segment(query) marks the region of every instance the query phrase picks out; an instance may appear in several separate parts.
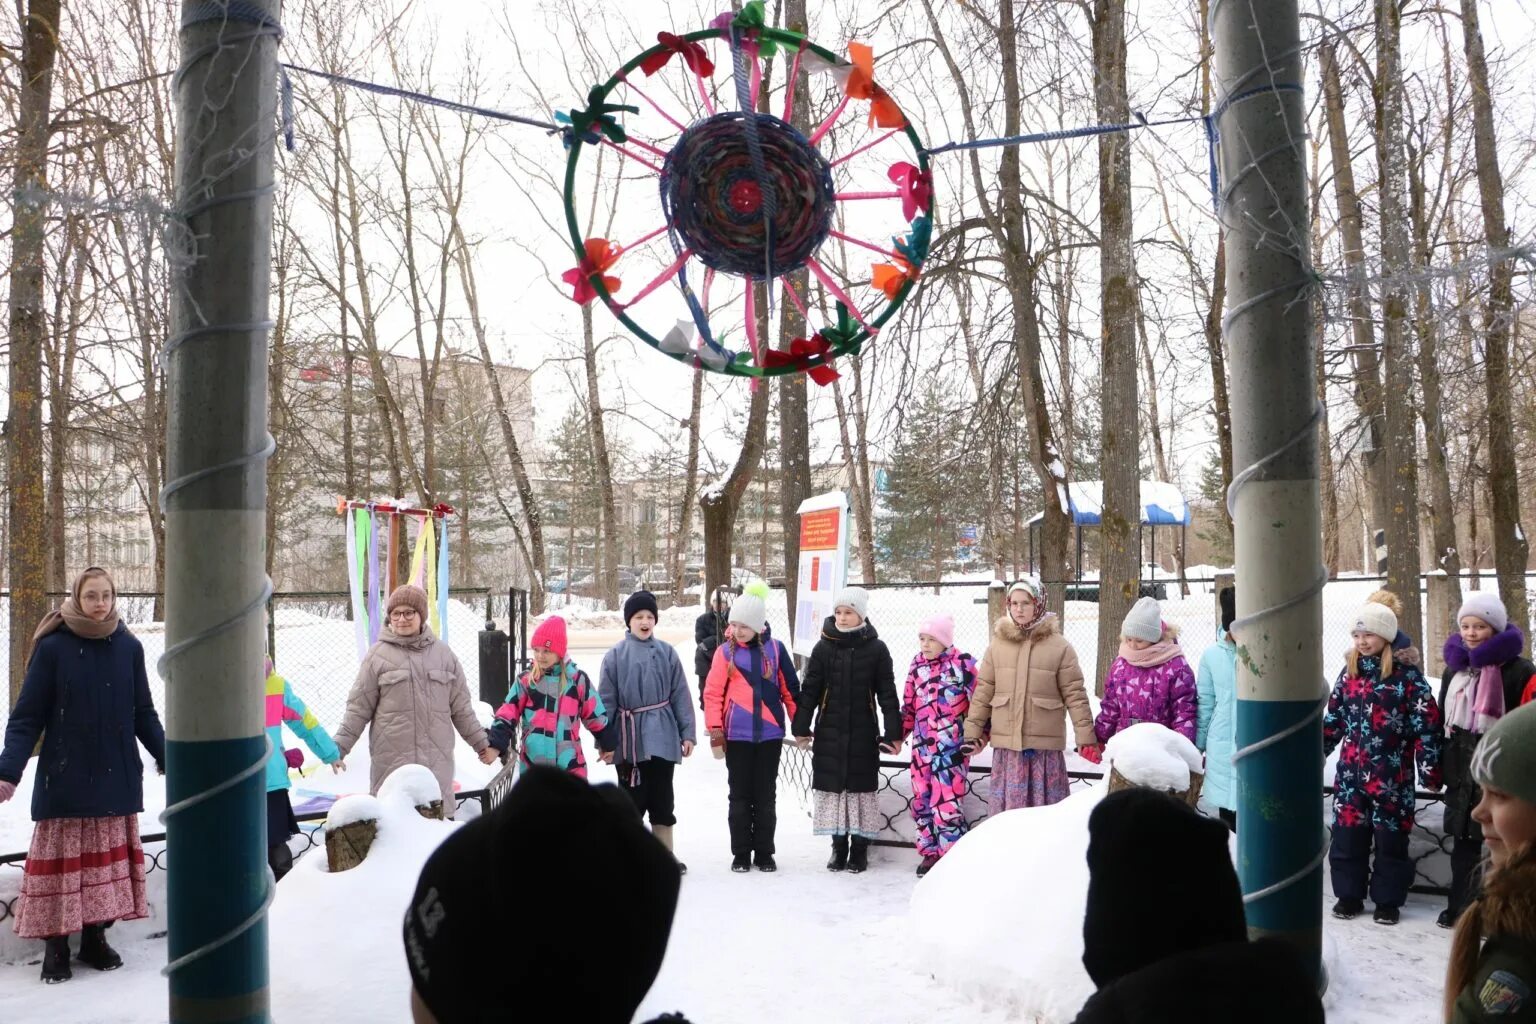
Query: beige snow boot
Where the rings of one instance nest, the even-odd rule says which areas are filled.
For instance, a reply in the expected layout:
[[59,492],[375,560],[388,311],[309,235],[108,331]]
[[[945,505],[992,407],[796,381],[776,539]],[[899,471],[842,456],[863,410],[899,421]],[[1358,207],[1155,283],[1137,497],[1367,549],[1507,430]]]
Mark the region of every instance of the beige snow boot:
[[[673,826],[667,825],[656,825],[652,824],[651,830],[655,836],[670,852],[674,849]],[[686,874],[687,866],[678,860],[679,873]]]

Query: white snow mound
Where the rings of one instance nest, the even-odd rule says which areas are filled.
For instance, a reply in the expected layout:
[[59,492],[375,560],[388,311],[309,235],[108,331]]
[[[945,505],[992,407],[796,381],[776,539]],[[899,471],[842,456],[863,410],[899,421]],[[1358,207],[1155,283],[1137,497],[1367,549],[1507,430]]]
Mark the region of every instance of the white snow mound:
[[[1082,965],[1082,928],[1089,878],[1087,864],[1088,818],[1105,790],[1100,786],[1081,790],[1056,805],[1013,810],[988,818],[965,837],[918,883],[911,901],[910,918],[915,960],[925,973],[944,980],[967,997],[1005,1010],[1011,1019],[1052,1024],[1070,1022],[1095,988]],[[963,941],[957,941],[957,921],[965,921]]]
[[1164,791],[1183,791],[1189,788],[1191,774],[1203,774],[1203,760],[1197,748],[1183,735],[1157,723],[1138,723],[1116,734],[1106,744],[1104,755],[1106,777],[1110,764],[1128,781],[1134,784]]
[[304,855],[280,884],[269,917],[272,992],[276,1005],[303,1009],[302,1015],[318,1020],[348,1021],[360,1019],[360,1005],[368,1005],[370,1020],[409,1020],[410,981],[400,937],[403,919],[424,862],[458,824],[420,817],[402,790],[384,799],[356,795],[337,802],[330,818],[347,805],[363,810],[356,817],[380,816],[378,835],[363,863],[346,872],[328,873],[323,850]]
[[380,801],[388,801],[398,794],[413,808],[425,806],[443,799],[442,789],[432,771],[424,766],[417,764],[405,764],[393,771],[380,786],[378,797]]
[[495,710],[490,703],[482,701],[475,701],[473,705],[475,715],[482,728],[489,730],[495,724]]
[[361,821],[371,820],[378,821],[382,818],[382,805],[379,799],[365,794],[357,794],[343,797],[335,802],[330,809],[324,823],[324,830],[328,832]]

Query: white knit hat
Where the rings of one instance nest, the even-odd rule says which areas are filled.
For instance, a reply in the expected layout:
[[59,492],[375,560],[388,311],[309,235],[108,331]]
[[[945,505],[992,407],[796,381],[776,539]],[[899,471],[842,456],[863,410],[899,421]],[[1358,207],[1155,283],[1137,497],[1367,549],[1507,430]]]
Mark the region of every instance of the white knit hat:
[[743,589],[743,593],[735,599],[731,606],[728,617],[730,623],[743,625],[761,634],[767,628],[766,604],[767,584],[760,580],[752,580]]
[[869,593],[861,587],[849,586],[836,593],[833,600],[833,609],[846,606],[857,612],[861,619],[867,618],[867,611],[869,599]]
[[1508,617],[1507,610],[1495,591],[1477,591],[1469,594],[1463,603],[1457,615],[1457,623],[1469,615],[1480,619],[1491,627],[1496,632],[1501,632],[1508,626]]
[[1141,640],[1151,643],[1156,643],[1161,639],[1163,631],[1160,605],[1153,597],[1141,597],[1124,618],[1121,634],[1125,638]]
[[1352,633],[1366,633],[1378,636],[1390,643],[1396,638],[1398,631],[1397,617],[1390,608],[1378,603],[1369,602],[1358,608]]

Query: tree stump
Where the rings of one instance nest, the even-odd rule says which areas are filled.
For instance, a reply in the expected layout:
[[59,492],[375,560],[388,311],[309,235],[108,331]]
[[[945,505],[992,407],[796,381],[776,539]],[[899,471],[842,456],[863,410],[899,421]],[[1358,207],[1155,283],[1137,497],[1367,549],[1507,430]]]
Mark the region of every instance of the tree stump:
[[443,801],[440,799],[436,799],[424,805],[416,805],[416,810],[421,817],[436,820],[442,820],[445,818]]
[[332,872],[340,872],[352,869],[364,861],[377,835],[377,822],[373,820],[359,820],[339,827],[326,830],[325,840],[328,869]]
[[[1191,772],[1188,788],[1184,790],[1164,790],[1170,794],[1193,808],[1197,808],[1204,777],[1201,773]],[[1122,789],[1136,787],[1142,785],[1128,779],[1111,766],[1106,791],[1112,793]]]

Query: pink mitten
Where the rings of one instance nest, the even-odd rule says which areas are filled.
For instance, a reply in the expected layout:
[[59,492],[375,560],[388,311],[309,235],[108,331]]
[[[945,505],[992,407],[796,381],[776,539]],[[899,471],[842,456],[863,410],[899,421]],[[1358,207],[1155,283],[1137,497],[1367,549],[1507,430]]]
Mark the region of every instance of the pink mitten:
[[283,753],[289,769],[300,769],[304,762],[304,755],[299,749],[288,749]]
[[5,781],[0,781],[0,804],[10,800],[16,791],[16,784]]

